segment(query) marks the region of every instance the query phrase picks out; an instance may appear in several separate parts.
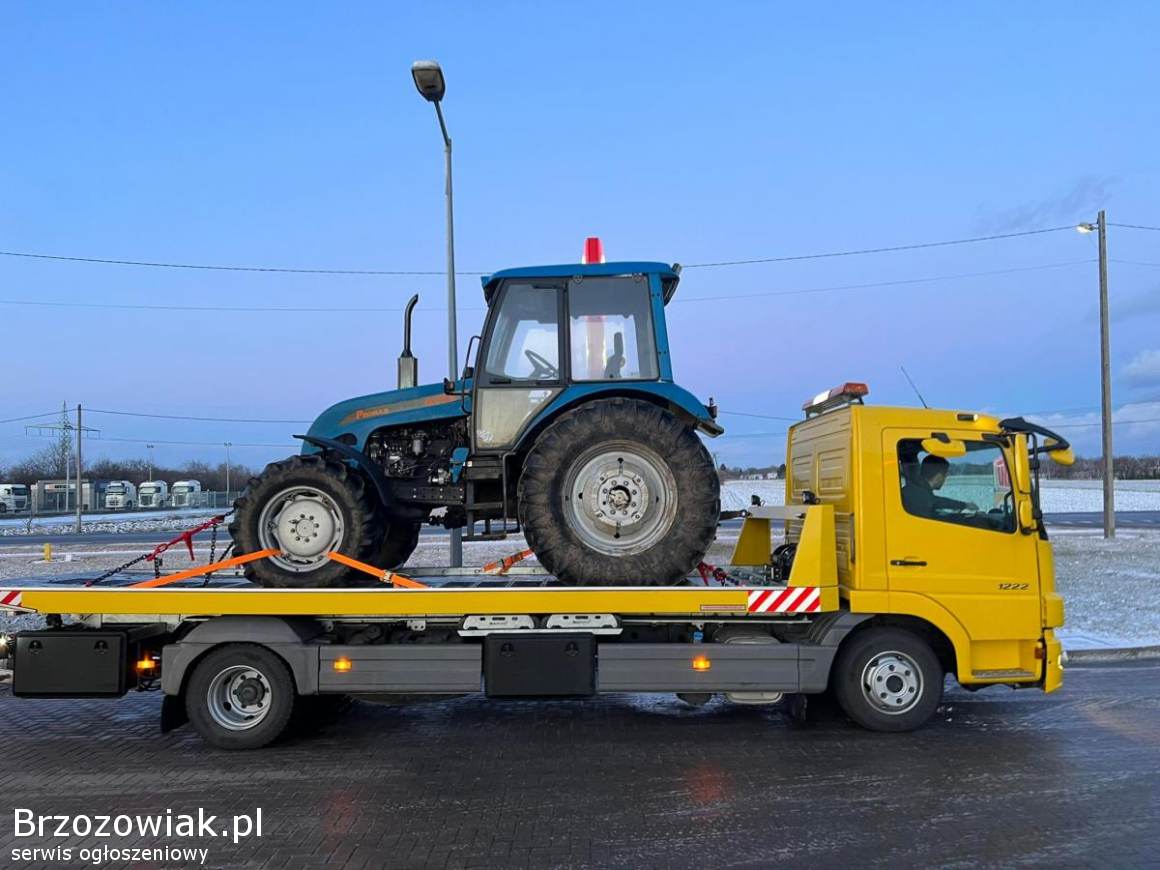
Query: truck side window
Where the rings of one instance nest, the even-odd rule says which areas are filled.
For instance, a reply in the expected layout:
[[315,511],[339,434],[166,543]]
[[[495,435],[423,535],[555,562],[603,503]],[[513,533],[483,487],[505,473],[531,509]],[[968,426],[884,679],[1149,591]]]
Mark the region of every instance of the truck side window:
[[576,381],[622,380],[657,379],[657,357],[653,333],[648,282],[638,275],[573,279],[568,285],[572,378]]
[[1010,533],[1015,530],[1012,489],[1006,460],[999,446],[990,442],[966,440],[967,452],[963,456],[947,458],[932,455],[921,449],[921,439],[902,439],[898,444],[901,496],[902,506],[910,514],[932,520]]

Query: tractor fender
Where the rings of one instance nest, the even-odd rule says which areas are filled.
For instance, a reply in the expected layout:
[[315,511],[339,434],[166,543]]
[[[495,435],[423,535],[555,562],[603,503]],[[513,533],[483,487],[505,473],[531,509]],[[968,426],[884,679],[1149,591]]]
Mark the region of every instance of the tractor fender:
[[674,413],[691,427],[713,437],[722,434],[724,430],[709,414],[707,407],[688,391],[672,383],[662,382],[598,382],[600,383],[576,384],[564,388],[537,417],[533,424],[527,427],[514,444],[513,449],[519,451],[529,448],[539,434],[563,413],[590,401],[607,398],[620,397],[640,399],[653,403]]
[[322,453],[333,452],[341,458],[354,462],[367,476],[372,482],[383,506],[391,503],[391,494],[390,485],[382,470],[363,452],[349,445],[333,439],[312,435],[296,435],[295,437],[316,448]]

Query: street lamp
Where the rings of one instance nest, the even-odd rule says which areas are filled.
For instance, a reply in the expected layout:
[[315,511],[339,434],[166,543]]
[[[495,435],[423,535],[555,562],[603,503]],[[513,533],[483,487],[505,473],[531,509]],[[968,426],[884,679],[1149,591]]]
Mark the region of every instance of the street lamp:
[[[449,135],[441,107],[446,88],[443,71],[435,60],[413,62],[412,75],[416,88],[421,96],[434,105],[444,144],[447,256],[448,328],[448,354],[449,376],[452,381],[457,380],[458,376],[454,241],[452,167],[452,141]],[[458,528],[450,530],[450,562],[452,567],[460,567],[462,563],[462,530]]]
[[148,458],[148,480],[153,481],[153,452],[155,445],[151,444],[147,444]]
[[1101,390],[1103,477],[1103,521],[1105,538],[1114,538],[1115,534],[1111,380],[1110,375],[1109,311],[1108,296],[1106,214],[1104,210],[1100,210],[1094,223],[1086,222],[1077,224],[1076,231],[1085,234],[1098,232],[1100,329],[1101,351]]

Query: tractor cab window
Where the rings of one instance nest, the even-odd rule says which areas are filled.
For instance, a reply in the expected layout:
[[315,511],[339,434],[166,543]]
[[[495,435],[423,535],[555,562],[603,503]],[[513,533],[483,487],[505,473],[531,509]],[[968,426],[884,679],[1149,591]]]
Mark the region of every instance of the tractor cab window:
[[945,458],[929,454],[921,449],[921,439],[902,439],[898,446],[902,506],[910,514],[932,520],[1011,533],[1015,530],[1012,486],[1007,464],[1001,448],[993,442],[965,440],[967,451],[963,456]]
[[491,333],[485,368],[486,373],[494,378],[525,381],[554,380],[559,379],[559,288],[555,286],[529,283],[509,283],[504,290]]
[[623,379],[638,380],[655,380],[658,376],[657,354],[652,323],[648,280],[643,276],[608,277],[573,279],[568,289],[571,353],[571,372],[573,381],[593,381]]

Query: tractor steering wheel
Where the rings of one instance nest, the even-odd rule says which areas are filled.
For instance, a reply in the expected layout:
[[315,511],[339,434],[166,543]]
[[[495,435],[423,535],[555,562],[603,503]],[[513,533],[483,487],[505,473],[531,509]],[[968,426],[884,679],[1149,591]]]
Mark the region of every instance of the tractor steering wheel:
[[525,355],[534,367],[532,372],[530,373],[529,378],[534,380],[543,379],[553,379],[558,377],[559,371],[557,367],[544,357],[529,349],[525,351]]

